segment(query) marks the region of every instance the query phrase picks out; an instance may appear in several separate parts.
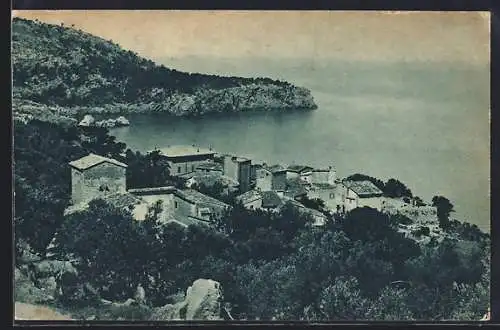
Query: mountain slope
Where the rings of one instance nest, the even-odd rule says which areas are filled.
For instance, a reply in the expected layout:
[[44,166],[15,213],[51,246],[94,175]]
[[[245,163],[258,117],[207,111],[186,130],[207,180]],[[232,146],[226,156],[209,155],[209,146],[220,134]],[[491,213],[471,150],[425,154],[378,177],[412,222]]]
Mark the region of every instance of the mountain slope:
[[316,108],[313,98],[307,89],[294,86],[286,82],[277,81],[266,78],[245,78],[185,73],[170,69],[138,56],[131,51],[124,50],[117,44],[75,29],[22,19],[14,18],[12,27],[13,98],[51,106],[59,106],[78,112],[164,112],[176,115],[195,115],[212,112],[221,112],[272,109],[286,110],[295,108],[312,109]]

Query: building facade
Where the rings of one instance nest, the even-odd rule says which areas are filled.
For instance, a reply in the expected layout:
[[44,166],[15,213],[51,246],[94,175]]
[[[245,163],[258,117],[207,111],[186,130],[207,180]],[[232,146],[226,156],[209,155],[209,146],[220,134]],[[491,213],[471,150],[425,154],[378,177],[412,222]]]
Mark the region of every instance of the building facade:
[[160,156],[164,158],[168,162],[170,169],[170,175],[181,176],[186,174],[195,172],[198,166],[206,164],[206,162],[213,162],[215,153],[213,150],[194,146],[171,146],[164,148],[158,149]]
[[87,203],[93,199],[106,197],[114,194],[126,192],[126,171],[127,165],[116,160],[104,157],[91,153],[91,154],[71,162],[69,164],[71,168],[71,199],[73,204]]
[[257,169],[256,178],[256,182],[255,187],[263,191],[269,191],[271,190],[279,192],[283,192],[286,190],[287,184],[286,170],[279,165],[269,166],[265,165]]
[[345,212],[348,212],[353,209],[361,207],[369,207],[374,208],[381,211],[383,206],[383,192],[378,188],[370,181],[343,181],[342,184],[344,188],[342,193],[343,205]]
[[336,180],[336,172],[334,168],[330,166],[331,167],[325,168],[321,168],[313,169],[312,172],[311,177],[311,181],[309,181],[313,184],[321,184],[325,183],[327,184],[334,185]]
[[239,189],[241,193],[249,191],[252,187],[252,179],[251,160],[246,158],[229,155],[224,155],[224,163],[223,167],[224,175],[229,177],[235,180],[239,183]]
[[288,179],[295,179],[299,178],[303,181],[310,184],[312,175],[313,168],[309,166],[299,165],[290,165],[286,170],[286,175]]
[[307,194],[308,198],[313,199],[321,199],[325,203],[325,207],[332,211],[337,211],[337,206],[341,206],[341,201],[339,197],[337,186],[326,183],[312,183],[308,189]]
[[236,197],[236,201],[240,203],[247,209],[258,209],[262,208],[263,197],[259,190],[251,190],[249,191],[244,193]]
[[151,206],[160,200],[162,209],[159,218],[160,222],[165,223],[174,220],[187,224],[198,221],[202,221],[209,222],[215,218],[222,216],[225,211],[229,209],[230,206],[218,200],[205,195],[195,190],[189,189],[185,189],[181,190],[174,187],[159,187],[155,188],[130,189],[129,193],[136,195],[147,202]]

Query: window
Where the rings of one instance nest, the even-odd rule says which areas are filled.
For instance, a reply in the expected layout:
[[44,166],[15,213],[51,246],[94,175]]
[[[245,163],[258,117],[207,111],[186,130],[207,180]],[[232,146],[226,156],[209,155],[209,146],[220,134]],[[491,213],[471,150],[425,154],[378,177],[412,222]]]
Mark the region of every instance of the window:
[[334,193],[330,193],[330,199],[331,199],[335,198],[335,194]]
[[195,166],[193,165],[191,167],[193,172],[195,170]]
[[174,203],[174,207],[177,208],[178,208],[178,205],[176,200]]
[[182,167],[178,166],[177,171],[177,173],[180,173],[181,172],[181,168]]

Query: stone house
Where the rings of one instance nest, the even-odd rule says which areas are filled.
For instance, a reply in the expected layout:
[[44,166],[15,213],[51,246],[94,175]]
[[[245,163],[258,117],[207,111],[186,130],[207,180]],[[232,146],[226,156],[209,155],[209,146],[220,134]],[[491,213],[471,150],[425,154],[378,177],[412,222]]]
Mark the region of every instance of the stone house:
[[264,165],[256,170],[256,182],[255,187],[263,191],[268,191],[272,190],[282,192],[286,191],[286,169],[285,169],[279,165],[270,166]]
[[189,188],[193,187],[193,185],[203,185],[207,187],[212,187],[217,184],[223,185],[225,194],[230,194],[235,193],[239,191],[239,183],[233,179],[216,172],[210,173],[194,173],[186,182],[186,186]]
[[295,178],[290,178],[286,180],[286,187],[285,191],[283,195],[286,197],[294,199],[299,199],[305,196],[307,196],[307,188],[308,184],[303,180],[299,177],[293,177]]
[[274,191],[261,191],[256,189],[247,192],[236,197],[237,201],[242,203],[245,208],[250,209],[263,209],[273,211],[278,210],[283,203],[283,199]]
[[278,193],[274,191],[263,191],[261,192],[262,198],[262,208],[268,210],[272,211],[276,211],[282,206],[284,202],[282,197],[278,195]]
[[311,177],[313,173],[313,168],[309,166],[301,165],[289,165],[286,170],[286,174],[288,179],[292,179],[299,178],[304,181],[308,183],[312,182],[311,181]]
[[177,145],[175,146],[169,146],[165,148],[158,149],[160,156],[167,160],[170,167],[170,171],[171,175],[181,176],[190,173],[195,172],[197,167],[209,161],[213,161],[214,159],[215,151],[208,149],[195,146],[194,145],[190,146]]
[[364,181],[351,181],[344,180],[342,183],[343,188],[342,194],[343,206],[345,213],[353,209],[360,207],[365,207],[365,206],[377,209],[377,210],[381,211],[383,206],[383,192],[378,188],[371,182],[366,180]]
[[[183,223],[187,225],[202,222],[208,223],[212,220],[223,215],[222,214],[231,207],[230,206],[218,200],[203,194],[193,189],[185,189],[181,190],[171,186],[166,187],[149,188],[135,189],[130,189],[129,192],[147,202],[148,207],[153,205],[160,200],[162,208],[160,216],[160,221],[164,223],[172,221]],[[146,215],[139,216],[139,211],[136,211],[138,221],[144,219]]]
[[311,199],[320,199],[325,202],[325,207],[332,211],[336,211],[338,205],[340,206],[342,205],[342,201],[339,194],[337,185],[333,185],[328,183],[312,183],[307,190],[307,197]]
[[195,170],[196,170],[196,174],[206,174],[223,175],[223,169],[222,165],[213,161],[207,161],[198,165]]
[[278,207],[278,211],[287,205],[291,206],[297,211],[301,214],[306,215],[311,217],[312,221],[312,226],[322,226],[326,224],[327,220],[327,216],[323,214],[323,213],[319,211],[314,209],[308,208],[299,202],[293,199],[287,198],[285,197],[282,204]]
[[335,169],[331,166],[327,167],[329,168],[316,168],[312,170],[312,173],[310,182],[313,184],[327,184],[334,185],[336,180],[336,173]]
[[244,193],[236,197],[236,201],[241,203],[245,208],[250,209],[258,209],[262,208],[262,205],[263,197],[260,191],[258,190],[251,190],[249,191]]
[[241,193],[248,192],[251,188],[251,184],[252,180],[251,175],[252,174],[251,167],[251,160],[246,158],[229,155],[224,155],[223,160],[223,174],[235,180],[239,183],[239,189]]
[[71,170],[71,195],[72,205],[88,203],[91,199],[102,198],[107,196],[126,192],[126,171],[127,165],[116,160],[91,153],[88,155],[69,163]]

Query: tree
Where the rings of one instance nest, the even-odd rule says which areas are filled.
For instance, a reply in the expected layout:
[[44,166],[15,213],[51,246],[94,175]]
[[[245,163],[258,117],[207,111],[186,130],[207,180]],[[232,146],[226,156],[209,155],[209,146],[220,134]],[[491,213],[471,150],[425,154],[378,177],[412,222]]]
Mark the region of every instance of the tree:
[[376,178],[363,174],[356,173],[347,177],[346,180],[353,181],[369,181],[373,183],[376,187],[383,191],[384,191],[385,186],[384,182]]
[[342,228],[349,238],[353,240],[370,241],[374,241],[383,240],[389,232],[393,231],[388,215],[384,214],[373,208],[367,207],[353,209],[349,212],[343,222]]
[[406,197],[410,198],[412,197],[412,193],[410,189],[405,185],[401,182],[398,180],[391,178],[385,183],[383,192],[387,197],[396,198]]
[[414,199],[415,204],[417,207],[426,206],[426,205],[422,199],[418,196],[415,196]]
[[453,212],[453,204],[446,198],[442,196],[434,196],[432,199],[432,206],[436,207],[437,211],[437,215],[439,222],[441,228],[445,230],[449,228],[450,221],[449,218],[451,212]]
[[321,212],[325,212],[325,204],[323,200],[318,198],[314,198],[312,199],[306,196],[305,196],[300,199],[300,203],[302,203],[305,207],[317,210]]
[[329,286],[326,287],[321,293],[319,299],[320,313],[315,317],[321,320],[347,320],[351,321],[356,320],[366,320],[370,301],[364,297],[358,287],[358,282],[356,278],[352,277],[336,277]]
[[87,282],[99,290],[100,294],[108,300],[122,300],[132,296],[138,283],[144,283],[144,255],[147,250],[146,242],[140,229],[140,225],[132,217],[130,212],[110,206],[101,200],[95,200],[89,203],[89,210],[75,213],[67,217],[58,232],[54,250],[56,254],[64,259],[71,257],[77,259],[76,266],[82,276],[78,279],[83,282]]

